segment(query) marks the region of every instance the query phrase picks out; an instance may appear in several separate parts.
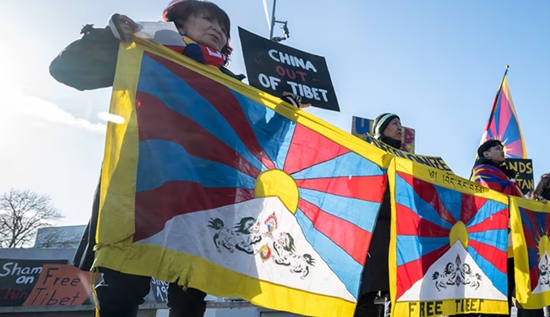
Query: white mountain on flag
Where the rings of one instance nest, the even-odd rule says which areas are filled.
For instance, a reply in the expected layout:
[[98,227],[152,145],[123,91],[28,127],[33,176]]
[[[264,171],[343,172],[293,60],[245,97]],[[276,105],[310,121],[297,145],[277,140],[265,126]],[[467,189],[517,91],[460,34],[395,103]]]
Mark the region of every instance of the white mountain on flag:
[[415,301],[425,301],[446,300],[460,298],[473,298],[495,300],[502,300],[506,301],[507,297],[498,290],[480,268],[463,246],[461,242],[457,240],[453,246],[437,261],[430,267],[424,277],[418,281],[397,300],[398,302]]
[[142,240],[137,243],[157,245],[200,257],[225,268],[257,279],[309,292],[342,298],[351,302],[357,301],[343,283],[306,239],[296,218],[276,196],[256,199],[222,207],[179,215],[166,222],[164,229],[151,237]]

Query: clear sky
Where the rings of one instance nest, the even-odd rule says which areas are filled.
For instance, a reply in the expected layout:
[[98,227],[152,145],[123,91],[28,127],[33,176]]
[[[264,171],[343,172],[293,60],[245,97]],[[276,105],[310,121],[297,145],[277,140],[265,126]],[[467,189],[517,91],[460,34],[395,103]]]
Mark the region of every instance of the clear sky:
[[[550,170],[546,137],[550,64],[550,1],[484,0],[440,1],[368,0],[278,0],[277,19],[289,21],[290,37],[284,44],[326,57],[342,111],[337,113],[314,109],[310,112],[349,132],[352,115],[373,118],[384,111],[400,114],[403,124],[416,129],[416,153],[441,156],[457,174],[467,178],[506,64],[510,65],[508,78],[512,95],[523,131],[529,157],[533,159],[536,177]],[[97,115],[108,110],[110,89],[80,92],[58,83],[49,76],[48,67],[51,60],[67,45],[78,38],[81,27],[89,23],[104,27],[112,13],[126,14],[137,21],[157,21],[169,0],[70,1],[66,0],[0,0],[0,26],[3,38],[0,53],[0,150],[0,193],[14,187],[51,195],[56,205],[65,216],[62,224],[84,224],[89,217],[103,153],[105,123]],[[230,67],[234,72],[245,73],[237,29],[237,25],[265,37],[269,34],[262,0],[215,0],[231,17],[234,53]],[[267,0],[270,11],[273,1]]]

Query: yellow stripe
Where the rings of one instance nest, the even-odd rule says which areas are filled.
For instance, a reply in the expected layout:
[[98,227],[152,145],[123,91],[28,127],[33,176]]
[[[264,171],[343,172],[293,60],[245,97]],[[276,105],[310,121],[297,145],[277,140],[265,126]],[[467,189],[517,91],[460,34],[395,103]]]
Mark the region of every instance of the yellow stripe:
[[134,222],[136,175],[139,150],[138,149],[138,133],[137,118],[135,110],[135,99],[143,50],[134,44],[126,45],[121,42],[118,58],[117,66],[111,101],[110,113],[120,116],[124,119],[124,123],[120,124],[108,122],[104,157],[101,176],[102,180],[100,195],[100,209],[96,239],[99,247],[103,244],[109,244],[118,242],[134,235]]
[[479,313],[508,314],[508,301],[500,301],[477,299],[462,299],[460,300],[428,301],[416,302],[400,302],[393,306],[392,316],[406,317],[439,316],[453,316],[458,314]]
[[325,295],[312,293],[256,279],[230,270],[201,258],[176,251],[165,249],[159,246],[126,243],[115,246],[106,246],[100,249],[95,265],[99,265],[127,273],[145,276],[152,276],[160,280],[172,282],[179,278],[179,283],[192,288],[196,288],[214,296],[231,297],[241,296],[256,305],[273,309],[291,311],[295,313],[310,316],[352,316],[355,309],[355,304],[341,299]]

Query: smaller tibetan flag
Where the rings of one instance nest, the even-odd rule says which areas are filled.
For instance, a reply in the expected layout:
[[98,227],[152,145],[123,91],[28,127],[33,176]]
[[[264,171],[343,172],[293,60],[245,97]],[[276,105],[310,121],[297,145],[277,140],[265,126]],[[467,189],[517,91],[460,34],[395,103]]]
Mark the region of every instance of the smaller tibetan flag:
[[512,99],[507,79],[507,69],[493,104],[490,117],[480,143],[481,144],[490,139],[497,139],[503,142],[506,158],[527,159],[527,154],[519,122]]
[[522,198],[510,197],[510,209],[515,259],[516,299],[525,309],[535,309],[539,310],[550,305],[550,205]]

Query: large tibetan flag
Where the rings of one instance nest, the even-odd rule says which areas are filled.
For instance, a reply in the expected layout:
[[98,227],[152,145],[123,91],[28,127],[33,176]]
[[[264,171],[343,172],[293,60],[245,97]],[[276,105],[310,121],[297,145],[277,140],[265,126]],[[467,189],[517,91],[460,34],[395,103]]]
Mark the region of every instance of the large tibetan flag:
[[510,208],[515,261],[516,299],[525,309],[542,309],[543,307],[550,306],[550,206],[536,201],[528,200],[522,198],[510,197]]
[[482,137],[481,143],[491,139],[497,139],[503,142],[506,158],[512,158],[527,159],[527,154],[518,118],[512,99],[507,79],[507,69],[494,101],[488,123]]
[[392,316],[437,316],[476,313],[508,314],[507,291],[507,267],[508,197],[449,173],[396,157],[388,169],[388,175],[392,200],[392,238],[390,246],[390,273],[392,308]]
[[96,258],[94,265],[182,284],[218,296],[239,297],[261,306],[313,316],[352,316],[358,297],[360,279],[387,179],[384,163],[384,152],[282,101],[156,44],[138,39],[130,45],[121,44],[113,90],[110,112],[125,118],[124,124],[109,123],[103,167]]

